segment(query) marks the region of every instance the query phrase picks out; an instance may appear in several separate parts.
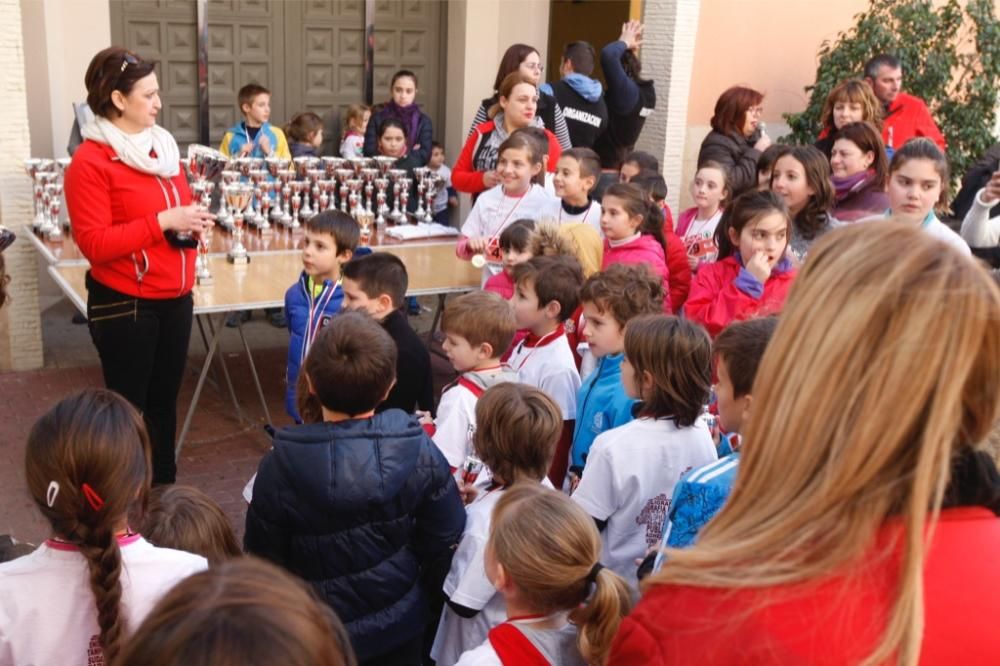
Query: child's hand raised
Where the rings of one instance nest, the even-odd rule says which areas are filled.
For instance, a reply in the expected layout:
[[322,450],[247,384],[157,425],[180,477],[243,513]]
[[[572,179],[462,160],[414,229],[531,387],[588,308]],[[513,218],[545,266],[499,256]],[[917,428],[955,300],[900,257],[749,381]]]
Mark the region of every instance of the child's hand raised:
[[771,271],[771,266],[766,254],[761,251],[757,251],[753,255],[746,263],[745,268],[749,272],[763,284],[769,278]]
[[259,142],[260,147],[265,155],[271,155],[271,146],[269,138],[265,135],[262,135]]
[[253,144],[248,142],[242,145],[238,153],[238,157],[244,157],[249,155],[253,149]]
[[494,170],[489,171],[485,171],[483,174],[483,180],[484,186],[488,189],[493,187],[497,185],[500,181],[500,176],[498,172]]
[[481,254],[485,252],[489,243],[489,238],[485,237],[468,238],[468,247],[474,254]]

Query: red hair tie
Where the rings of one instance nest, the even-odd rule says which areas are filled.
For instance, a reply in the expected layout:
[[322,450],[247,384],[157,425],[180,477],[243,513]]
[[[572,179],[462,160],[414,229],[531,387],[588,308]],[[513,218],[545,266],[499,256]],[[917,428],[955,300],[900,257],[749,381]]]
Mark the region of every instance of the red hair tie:
[[94,511],[98,511],[104,506],[104,501],[88,483],[84,482],[81,487],[84,495],[87,501]]

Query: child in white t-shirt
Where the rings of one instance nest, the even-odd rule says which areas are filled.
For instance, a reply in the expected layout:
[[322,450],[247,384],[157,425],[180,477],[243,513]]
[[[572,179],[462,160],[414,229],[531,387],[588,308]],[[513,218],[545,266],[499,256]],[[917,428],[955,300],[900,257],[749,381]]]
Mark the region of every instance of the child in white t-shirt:
[[432,205],[432,214],[436,222],[450,227],[450,209],[458,207],[458,198],[451,181],[451,170],[445,163],[446,158],[444,148],[439,142],[433,140],[430,157],[427,166],[441,180],[441,184],[435,195]]
[[543,170],[544,156],[538,153],[535,142],[530,136],[522,132],[514,132],[499,148],[497,170],[501,178],[500,185],[481,193],[461,229],[461,234],[456,246],[456,253],[459,258],[471,260],[476,266],[483,268],[483,284],[488,278],[502,271],[502,257],[499,246],[499,235],[511,224],[520,218],[537,219],[550,203],[553,197],[541,186],[533,183],[533,179]]
[[593,520],[563,494],[534,484],[519,484],[505,492],[495,507],[484,559],[486,575],[503,597],[507,620],[491,629],[485,642],[462,655],[457,664],[461,666],[519,666],[526,664],[546,663],[561,666],[605,663],[617,628],[630,607],[630,591],[624,580],[600,564],[601,541]]
[[566,473],[576,414],[576,400],[580,382],[580,377],[564,325],[577,308],[583,277],[578,261],[569,256],[539,256],[513,267],[515,293],[512,299],[517,327],[529,331],[528,335],[512,348],[505,361],[507,366],[518,373],[519,381],[536,387],[547,393],[560,408],[564,421],[563,434],[557,447],[548,477],[556,488],[561,487]]
[[589,198],[601,173],[599,156],[590,148],[573,148],[562,153],[558,161],[553,181],[555,194],[560,199],[552,201],[550,205],[543,213],[543,219],[550,220],[558,225],[573,223],[586,223],[600,233],[600,223],[602,212],[600,203]]
[[204,557],[152,545],[128,528],[128,511],[148,493],[150,480],[148,441],[141,415],[122,397],[104,389],[89,389],[61,401],[35,422],[26,445],[26,480],[31,496],[52,527],[51,537],[34,552],[0,566],[0,664],[112,664],[127,636],[136,629],[158,600],[179,581],[208,567]]
[[635,420],[599,435],[593,442],[582,477],[572,499],[591,515],[600,527],[604,546],[601,561],[633,585],[637,583],[635,562],[659,542],[674,487],[685,472],[718,459],[710,430],[699,416],[709,397],[711,385],[711,342],[706,332],[699,326],[687,320],[665,315],[643,315],[628,321],[625,332],[625,356],[621,368],[622,383],[627,394],[641,401]]
[[714,239],[716,230],[723,214],[723,209],[729,197],[726,168],[715,162],[710,161],[701,165],[696,173],[689,190],[696,205],[680,213],[675,234],[683,240],[692,272],[696,272],[699,266],[704,263],[715,261],[718,255],[718,249]]
[[555,403],[538,389],[517,383],[504,383],[488,389],[476,405],[476,421],[480,424],[475,434],[476,453],[493,474],[491,484],[476,495],[467,508],[466,526],[443,587],[447,599],[431,655],[439,664],[454,664],[463,653],[481,644],[491,629],[506,619],[504,601],[486,575],[484,557],[494,506],[507,490],[516,484],[538,485],[544,481],[562,426],[562,418]]
[[438,406],[436,419],[431,420],[429,414],[424,414],[420,419],[453,470],[458,470],[473,452],[473,436],[476,430],[476,404],[487,388],[503,382],[517,381],[517,374],[501,366],[500,357],[510,345],[516,329],[513,310],[510,304],[495,293],[481,291],[465,294],[449,301],[440,324],[445,337],[443,349],[453,367],[459,374],[459,378],[445,388]]

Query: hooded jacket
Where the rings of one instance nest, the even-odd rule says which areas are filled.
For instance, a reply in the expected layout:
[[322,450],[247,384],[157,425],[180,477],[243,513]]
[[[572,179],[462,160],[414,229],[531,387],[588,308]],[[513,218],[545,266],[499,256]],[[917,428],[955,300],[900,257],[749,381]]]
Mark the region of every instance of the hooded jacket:
[[603,95],[603,87],[599,81],[578,73],[572,73],[553,84],[544,84],[539,90],[553,95],[561,108],[568,128],[572,146],[592,148],[598,138],[608,126],[608,111]]
[[375,658],[422,634],[429,619],[427,595],[439,592],[465,525],[465,512],[447,463],[415,418],[396,409],[368,418],[294,426],[280,430],[260,464],[246,520],[245,545],[247,552],[270,560],[310,583],[337,613],[347,629],[360,661]]
[[231,157],[237,157],[241,149],[246,143],[251,142],[253,147],[247,157],[267,157],[260,145],[261,136],[267,136],[271,150],[271,156],[288,159],[292,157],[286,137],[281,129],[266,122],[260,127],[255,138],[251,140],[244,120],[229,128],[226,132],[220,145],[220,151],[225,155]]
[[[483,179],[485,172],[496,168],[500,146],[509,136],[504,126],[502,111],[492,120],[487,121],[476,127],[468,138],[454,166],[452,173],[452,185],[458,192],[479,193],[486,189]],[[547,171],[554,172],[562,150],[554,134],[545,128],[549,146]]]
[[613,264],[618,263],[630,265],[635,264],[645,264],[652,274],[661,276],[664,295],[664,311],[669,314],[672,310],[670,294],[669,271],[665,257],[665,249],[651,234],[641,234],[638,238],[620,245],[614,246],[605,238],[602,265],[602,270]]
[[[427,165],[432,151],[433,127],[430,117],[422,111],[418,111],[419,115],[415,136],[411,136],[407,128],[407,143],[408,153],[414,156],[416,162],[415,166]],[[367,156],[375,156],[379,154],[377,143],[378,130],[383,121],[391,117],[398,118],[390,105],[386,104],[376,110],[366,128],[363,153]]]
[[701,145],[697,162],[699,166],[709,161],[717,162],[727,169],[727,183],[733,199],[747,191],[758,187],[757,163],[762,153],[754,147],[757,138],[756,134],[749,139],[735,132],[728,134],[713,130],[706,136]]
[[697,272],[684,308],[684,316],[704,327],[714,339],[730,322],[780,313],[796,273],[789,260],[784,258],[777,263],[766,283],[761,284],[744,266],[738,252],[716,262],[702,265]]
[[636,402],[625,393],[621,379],[621,364],[624,358],[624,353],[602,356],[597,362],[596,368],[583,382],[578,392],[576,420],[571,452],[571,465],[583,467],[594,440],[601,433],[625,424],[633,419],[632,408]]

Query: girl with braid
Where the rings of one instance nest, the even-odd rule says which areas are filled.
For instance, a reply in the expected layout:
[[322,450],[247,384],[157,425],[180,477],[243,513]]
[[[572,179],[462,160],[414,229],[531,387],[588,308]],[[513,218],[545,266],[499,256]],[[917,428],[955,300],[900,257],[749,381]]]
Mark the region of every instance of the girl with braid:
[[113,663],[127,635],[135,630],[157,601],[179,581],[208,567],[201,556],[153,546],[128,528],[129,511],[144,506],[151,479],[149,442],[141,416],[124,398],[104,389],[89,389],[60,401],[35,423],[27,440],[25,475],[30,494],[51,526],[51,537],[33,553],[0,566],[0,664],[87,664],[93,666]]

